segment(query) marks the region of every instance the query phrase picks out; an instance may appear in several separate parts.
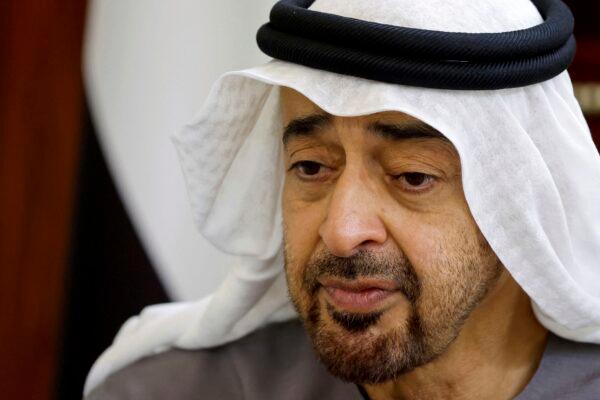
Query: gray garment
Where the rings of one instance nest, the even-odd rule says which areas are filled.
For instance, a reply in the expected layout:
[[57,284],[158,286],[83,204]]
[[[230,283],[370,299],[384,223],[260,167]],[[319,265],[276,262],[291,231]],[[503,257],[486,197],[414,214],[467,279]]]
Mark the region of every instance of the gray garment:
[[[298,320],[270,325],[235,342],[217,348],[201,350],[172,350],[145,358],[113,374],[89,395],[85,400],[151,400],[160,399],[177,400],[216,399],[220,400],[239,399],[249,400],[296,399],[361,400],[362,396],[354,384],[346,383],[330,375],[316,359],[309,340],[300,322]],[[516,399],[521,400],[556,399],[567,400],[589,400],[600,399],[600,346],[572,342],[550,335],[540,367],[527,387]]]

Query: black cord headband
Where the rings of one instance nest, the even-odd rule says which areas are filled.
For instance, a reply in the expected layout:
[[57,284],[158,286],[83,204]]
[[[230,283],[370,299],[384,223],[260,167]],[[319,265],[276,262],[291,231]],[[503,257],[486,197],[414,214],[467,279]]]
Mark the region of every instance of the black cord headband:
[[463,90],[499,89],[524,86],[548,80],[564,71],[570,65],[575,53],[575,41],[573,36],[574,18],[568,7],[560,0],[532,0],[544,19],[543,23],[527,29],[497,33],[477,33],[447,32],[409,28],[377,23],[315,11],[307,9],[315,0],[279,0],[271,10],[270,21],[257,31],[257,44],[263,52],[272,57],[319,69],[391,83],[423,87]]

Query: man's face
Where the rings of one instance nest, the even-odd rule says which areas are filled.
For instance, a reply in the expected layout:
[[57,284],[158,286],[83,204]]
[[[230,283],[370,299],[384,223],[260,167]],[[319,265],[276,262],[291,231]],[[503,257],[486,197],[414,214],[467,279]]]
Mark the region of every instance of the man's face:
[[431,127],[401,112],[385,112],[357,117],[335,117],[326,113],[298,92],[281,87],[282,116],[286,131],[284,135],[286,175],[282,205],[283,209],[286,273],[290,296],[302,319],[319,357],[334,375],[355,383],[381,383],[428,362],[444,352],[457,336],[464,322],[494,284],[503,269],[470,214],[462,189],[459,157],[453,145]]

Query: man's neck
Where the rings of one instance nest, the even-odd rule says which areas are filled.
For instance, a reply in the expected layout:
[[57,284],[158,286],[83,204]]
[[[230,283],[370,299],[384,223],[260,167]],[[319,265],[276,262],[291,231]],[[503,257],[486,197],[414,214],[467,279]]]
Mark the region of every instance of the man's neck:
[[452,343],[445,353],[433,361],[399,377],[394,380],[378,385],[364,385],[370,398],[374,400],[403,399],[458,399],[462,400],[481,399],[512,399],[523,390],[536,371],[544,351],[547,337],[547,330],[540,325],[533,314],[529,298],[507,272],[504,272],[494,288],[468,319],[456,340]]

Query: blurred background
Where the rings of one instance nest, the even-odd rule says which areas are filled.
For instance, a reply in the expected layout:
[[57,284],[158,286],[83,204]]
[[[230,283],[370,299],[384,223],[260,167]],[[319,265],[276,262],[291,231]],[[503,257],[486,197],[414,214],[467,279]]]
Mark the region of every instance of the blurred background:
[[[80,399],[85,376],[94,360],[110,343],[120,324],[148,304],[177,300],[194,300],[210,292],[223,278],[232,259],[211,247],[194,229],[177,158],[169,137],[198,111],[214,79],[226,71],[245,68],[268,61],[255,45],[254,34],[267,19],[274,0],[239,1],[157,0],[34,1],[0,0],[0,396],[4,399]],[[598,145],[600,139],[600,7],[595,2],[567,1],[576,16],[577,56],[570,70],[578,97]],[[210,263],[226,266],[212,276],[201,267]]]

